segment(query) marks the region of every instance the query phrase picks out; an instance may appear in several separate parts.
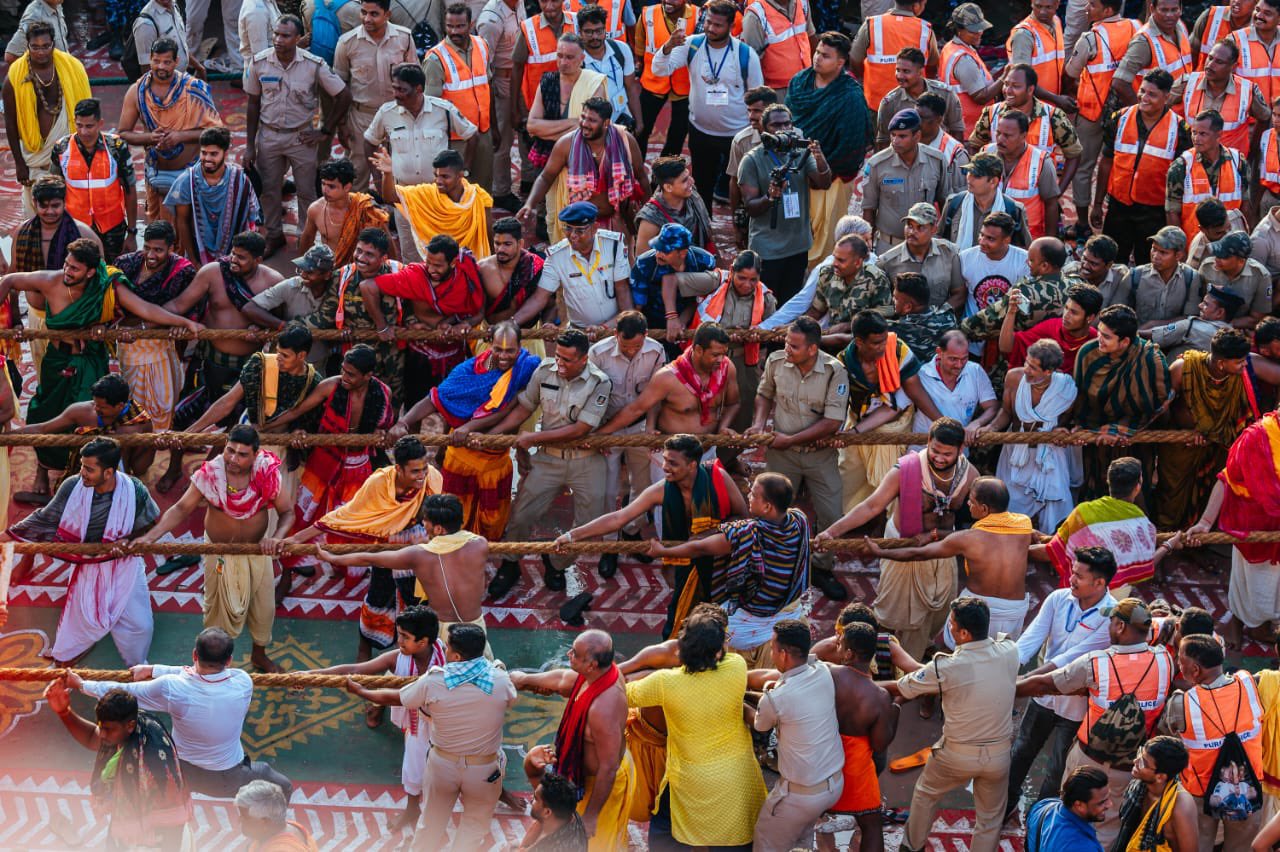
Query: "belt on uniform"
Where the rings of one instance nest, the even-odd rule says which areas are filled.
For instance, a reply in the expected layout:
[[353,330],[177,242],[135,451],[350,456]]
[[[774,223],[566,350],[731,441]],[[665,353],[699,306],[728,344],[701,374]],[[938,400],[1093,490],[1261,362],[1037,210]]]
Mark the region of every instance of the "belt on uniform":
[[375,106],[363,104],[352,104],[351,109],[363,113],[372,115],[377,113],[381,107],[380,105]]
[[279,127],[265,122],[260,122],[263,127],[279,133],[289,133],[302,131],[302,130],[311,128],[311,122],[307,122],[296,127],[288,128]]
[[547,446],[539,447],[539,453],[545,453],[554,457],[565,459],[570,459],[583,458],[599,452],[598,450],[590,449],[576,449]]
[[942,740],[937,747],[945,748],[954,753],[973,755],[991,754],[996,755],[1007,753],[1011,750],[1011,743],[1003,740],[986,744],[980,744],[960,743],[948,740]]
[[501,759],[499,753],[495,752],[479,754],[462,754],[450,751],[433,744],[430,748],[430,755],[435,755],[452,762],[464,762],[468,765],[483,765],[497,762]]
[[818,783],[805,785],[791,782],[786,779],[781,779],[779,783],[786,785],[783,792],[801,795],[809,795],[827,792],[831,789],[831,782],[842,775],[842,771],[837,771],[824,780]]

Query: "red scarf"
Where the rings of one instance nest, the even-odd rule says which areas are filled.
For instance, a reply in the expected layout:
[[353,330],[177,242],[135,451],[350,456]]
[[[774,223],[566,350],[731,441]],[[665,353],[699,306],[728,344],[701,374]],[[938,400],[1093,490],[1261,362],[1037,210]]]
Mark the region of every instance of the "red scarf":
[[611,664],[608,670],[592,684],[588,686],[584,677],[579,674],[567,703],[555,738],[556,768],[558,772],[572,782],[580,792],[585,788],[584,761],[585,731],[589,709],[595,700],[619,681],[620,673],[616,664]]
[[712,373],[706,385],[702,384],[701,378],[690,359],[690,351],[685,352],[671,363],[671,368],[677,379],[693,393],[700,403],[700,423],[705,426],[712,421],[711,403],[723,389],[726,383],[729,367],[729,361],[726,357]]

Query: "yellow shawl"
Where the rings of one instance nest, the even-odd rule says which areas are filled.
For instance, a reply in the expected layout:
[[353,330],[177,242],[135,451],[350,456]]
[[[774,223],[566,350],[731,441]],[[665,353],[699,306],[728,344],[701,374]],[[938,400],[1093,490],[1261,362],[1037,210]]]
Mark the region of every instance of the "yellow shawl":
[[410,223],[420,255],[425,258],[427,242],[436,234],[446,234],[453,237],[462,247],[470,249],[477,258],[487,257],[491,252],[488,231],[488,210],[494,204],[491,195],[484,189],[463,179],[462,201],[455,202],[441,192],[434,183],[396,187],[401,201],[397,206]]
[[1274,796],[1280,795],[1280,671],[1272,670],[1263,670],[1258,675],[1258,696],[1263,709],[1262,736],[1263,771],[1261,781],[1264,793]]
[[[37,113],[37,99],[34,84],[27,80],[29,72],[29,54],[25,53],[9,67],[7,79],[14,92],[17,115],[8,119],[16,121],[23,146],[29,151],[36,152],[42,148],[45,140],[40,131]],[[63,100],[63,108],[69,116],[80,101],[92,97],[90,83],[82,63],[71,54],[55,49],[53,53],[55,72],[60,82]]]
[[[470,542],[483,537],[464,529],[456,532],[432,537],[429,541],[418,545],[428,552],[435,554],[447,554],[455,552]],[[425,600],[427,595],[420,581],[415,581],[415,594],[420,598]]]
[[1033,530],[1031,519],[1026,515],[1008,512],[990,514],[974,523],[973,529],[1001,535],[1031,534]]
[[384,541],[414,525],[426,495],[440,493],[442,486],[442,476],[436,468],[429,465],[426,486],[409,499],[402,501],[396,499],[396,467],[392,465],[376,470],[362,485],[350,501],[322,517],[317,524],[321,529],[341,534],[356,534]]

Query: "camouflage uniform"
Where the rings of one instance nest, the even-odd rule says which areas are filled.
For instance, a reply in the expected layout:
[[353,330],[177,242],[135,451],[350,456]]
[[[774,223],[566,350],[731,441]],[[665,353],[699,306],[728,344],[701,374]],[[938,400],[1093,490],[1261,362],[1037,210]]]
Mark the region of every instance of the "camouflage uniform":
[[[1186,172],[1186,161],[1180,156],[1171,163],[1166,176],[1166,195],[1165,207],[1166,213],[1174,213],[1181,218]],[[1214,165],[1205,164],[1200,154],[1194,155],[1204,168],[1211,189],[1216,195],[1219,184],[1219,174],[1224,163],[1228,162],[1228,156],[1224,148]],[[1239,157],[1239,191],[1243,199],[1249,199],[1250,167],[1247,158]]]
[[[1015,320],[1015,330],[1020,331],[1026,330],[1043,318],[1061,316],[1065,303],[1067,290],[1072,286],[1082,283],[1081,279],[1054,275],[1028,277],[1015,284],[1029,303],[1029,310],[1025,313],[1020,311]],[[1008,305],[1008,299],[1006,295],[973,315],[962,320],[960,327],[971,341],[994,341],[998,339]],[[1008,370],[1007,358],[1000,354],[988,372],[998,396],[1003,388],[1004,375]]]
[[828,313],[831,324],[850,322],[857,313],[864,310],[874,310],[888,317],[894,314],[892,286],[888,276],[875,264],[865,263],[850,286],[836,272],[833,266],[823,267],[820,272],[812,307],[822,313]]
[[[1062,150],[1065,159],[1082,156],[1083,147],[1076,133],[1070,116],[1062,109],[1052,108],[1050,124],[1054,145]],[[983,110],[973,129],[968,141],[976,150],[992,142],[991,116],[994,105],[988,105]],[[1028,116],[1032,122],[1044,115],[1049,106],[1039,100],[1033,99],[1033,115]],[[1028,143],[1032,141],[1028,136]]]
[[[403,370],[403,354],[395,342],[374,341],[370,344],[377,352],[377,363],[373,374],[387,384],[391,391],[394,406],[398,407],[402,400]],[[365,306],[358,286],[363,277],[352,268],[343,297],[344,322],[342,328],[357,330],[377,330]],[[343,267],[335,270],[329,286],[316,311],[300,319],[312,329],[332,329],[337,327],[335,319],[339,303],[339,289],[349,267]],[[398,302],[396,298],[383,295],[380,306],[387,321],[393,325],[398,325]],[[379,274],[386,274],[400,267],[388,260],[380,269]],[[341,344],[340,351],[345,352],[351,344]]]
[[889,320],[889,327],[911,350],[921,362],[926,363],[934,357],[939,338],[946,331],[957,328],[959,324],[953,310],[948,306],[926,308],[922,312],[895,316]]

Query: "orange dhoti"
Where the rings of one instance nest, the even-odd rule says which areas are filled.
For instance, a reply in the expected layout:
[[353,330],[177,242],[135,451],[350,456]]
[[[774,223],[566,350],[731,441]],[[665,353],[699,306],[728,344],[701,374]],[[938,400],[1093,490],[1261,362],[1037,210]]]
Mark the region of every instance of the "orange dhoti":
[[501,540],[505,531],[511,509],[513,468],[509,450],[495,452],[452,446],[447,448],[442,465],[443,492],[455,495],[462,501],[464,528],[491,541]]

